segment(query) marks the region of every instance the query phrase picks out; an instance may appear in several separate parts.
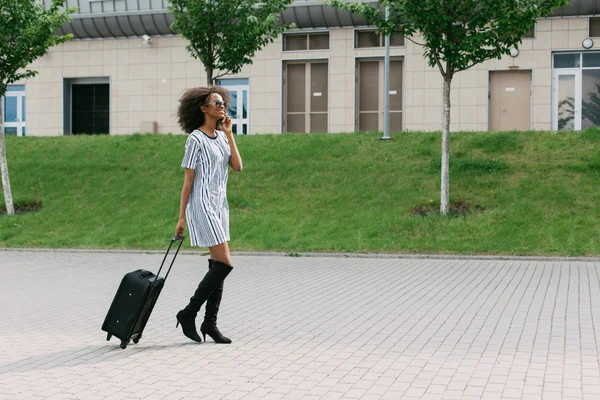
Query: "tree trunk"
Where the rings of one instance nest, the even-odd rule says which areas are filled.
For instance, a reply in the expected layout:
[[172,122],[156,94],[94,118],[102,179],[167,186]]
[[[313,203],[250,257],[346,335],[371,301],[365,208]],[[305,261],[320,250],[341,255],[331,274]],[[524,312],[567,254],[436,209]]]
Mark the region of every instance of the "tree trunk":
[[4,122],[4,97],[0,97],[0,170],[2,178],[3,191],[4,195],[7,212],[8,215],[12,215],[15,213],[13,203],[11,191],[8,171],[6,154],[5,145]]
[[449,154],[450,132],[450,106],[451,108],[450,98],[451,82],[452,78],[448,78],[444,77],[443,90],[443,110],[442,133],[442,151],[441,174],[441,200],[440,211],[442,215],[447,215],[449,211]]
[[212,67],[206,66],[205,69],[207,76],[207,86],[209,87],[213,85],[213,74],[214,72]]

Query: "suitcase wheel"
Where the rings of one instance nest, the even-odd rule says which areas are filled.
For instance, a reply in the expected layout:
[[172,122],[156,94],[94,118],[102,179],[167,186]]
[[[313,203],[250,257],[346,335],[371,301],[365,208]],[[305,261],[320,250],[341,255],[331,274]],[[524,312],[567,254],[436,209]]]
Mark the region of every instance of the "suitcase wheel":
[[142,336],[140,333],[136,338],[133,339],[133,343],[136,344],[138,343]]
[[126,349],[127,345],[129,344],[129,340],[122,340],[120,346],[122,349]]
[[110,340],[112,336],[110,333],[106,335],[108,336],[107,337],[106,340],[109,341],[110,341]]

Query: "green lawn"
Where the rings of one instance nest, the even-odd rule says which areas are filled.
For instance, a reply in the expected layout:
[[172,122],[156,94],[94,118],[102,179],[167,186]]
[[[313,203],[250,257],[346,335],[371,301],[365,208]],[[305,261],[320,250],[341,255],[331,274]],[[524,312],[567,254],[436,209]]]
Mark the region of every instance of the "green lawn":
[[[416,206],[439,203],[440,133],[403,132],[393,135],[393,141],[379,141],[380,134],[351,134],[261,135],[236,138],[244,163],[243,173],[230,172],[228,194],[231,210],[231,250],[404,253],[553,255],[600,255],[600,131],[592,130],[579,133],[454,133],[451,140],[450,200],[465,201],[482,209],[464,217],[419,216],[411,212]],[[183,172],[180,167],[186,135],[134,135],[128,136],[49,137],[6,138],[11,182],[15,203],[42,202],[41,210],[12,216],[0,215],[0,247],[43,247],[161,249],[176,226]]]

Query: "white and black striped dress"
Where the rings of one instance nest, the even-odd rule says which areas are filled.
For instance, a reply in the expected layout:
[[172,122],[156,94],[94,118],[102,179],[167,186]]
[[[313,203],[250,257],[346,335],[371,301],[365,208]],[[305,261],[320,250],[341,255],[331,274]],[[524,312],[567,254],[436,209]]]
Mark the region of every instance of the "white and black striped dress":
[[228,165],[231,153],[228,141],[224,131],[215,131],[216,137],[212,138],[199,130],[195,130],[189,136],[186,143],[185,154],[182,164],[183,168],[195,169],[195,175],[186,210],[186,217],[191,246],[210,247],[223,243],[230,240],[229,229],[229,209],[226,194],[228,174]]

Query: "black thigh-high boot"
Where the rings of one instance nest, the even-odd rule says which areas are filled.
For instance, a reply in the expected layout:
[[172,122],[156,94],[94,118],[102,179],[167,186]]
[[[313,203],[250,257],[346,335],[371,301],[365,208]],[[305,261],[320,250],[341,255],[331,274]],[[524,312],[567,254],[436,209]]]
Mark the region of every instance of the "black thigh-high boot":
[[201,332],[203,335],[205,342],[207,333],[216,343],[231,343],[231,340],[223,335],[216,326],[218,312],[223,292],[223,281],[219,285],[207,299],[206,305],[206,309],[204,321],[201,326]]
[[[202,341],[196,330],[195,319],[202,305],[225,278],[232,268],[224,264],[209,259],[209,270],[203,278],[187,306],[177,314],[177,326],[181,323],[184,335],[194,341],[198,342]],[[218,268],[212,267],[216,262],[230,269],[220,267]]]
[[224,278],[220,281],[218,285],[208,298],[206,302],[206,308],[204,321],[201,326],[201,332],[203,335],[205,342],[207,333],[216,343],[231,343],[231,340],[223,335],[216,326],[217,316],[223,293],[224,281],[225,277],[231,272],[232,267],[214,260],[210,267],[211,268],[217,269]]

